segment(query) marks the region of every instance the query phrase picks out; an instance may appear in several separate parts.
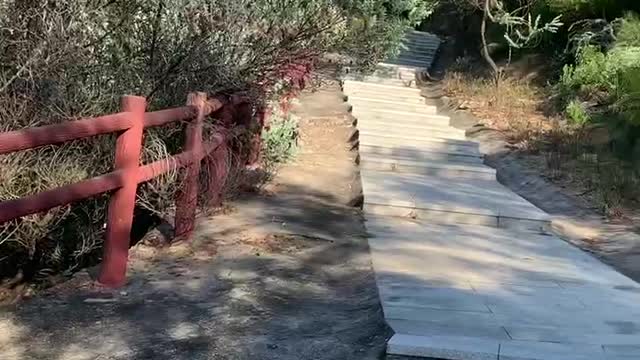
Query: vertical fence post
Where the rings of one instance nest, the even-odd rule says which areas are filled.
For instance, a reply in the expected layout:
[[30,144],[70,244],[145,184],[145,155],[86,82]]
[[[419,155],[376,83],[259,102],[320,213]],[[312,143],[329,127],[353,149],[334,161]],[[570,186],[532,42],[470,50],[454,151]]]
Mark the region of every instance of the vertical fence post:
[[250,140],[250,150],[246,164],[250,168],[257,168],[260,164],[262,153],[262,133],[263,129],[268,128],[271,115],[271,109],[270,109],[264,105],[258,110],[255,117],[249,115],[247,119],[243,120],[251,124],[249,127],[252,137]]
[[107,219],[107,225],[103,259],[98,281],[106,286],[115,287],[123,285],[126,279],[126,271],[135,203],[138,182],[137,177],[141,151],[144,126],[144,117],[146,106],[146,98],[134,96],[124,96],[121,102],[122,112],[128,112],[132,126],[119,135],[116,143],[115,162],[114,166],[115,170],[124,170],[122,180],[123,186],[112,195],[109,204]]
[[231,160],[229,158],[229,152],[227,144],[227,137],[226,130],[222,132],[223,141],[205,160],[206,167],[208,172],[208,182],[206,192],[206,197],[209,207],[217,207],[222,204],[223,194],[229,172],[229,164]]
[[195,118],[188,124],[185,135],[185,147],[184,151],[188,151],[192,152],[192,163],[184,169],[176,201],[175,228],[175,235],[182,240],[187,240],[190,236],[194,229],[195,218],[198,196],[198,184],[203,150],[202,137],[203,124],[205,115],[205,106],[207,98],[206,93],[190,93],[186,104],[197,107],[197,113]]

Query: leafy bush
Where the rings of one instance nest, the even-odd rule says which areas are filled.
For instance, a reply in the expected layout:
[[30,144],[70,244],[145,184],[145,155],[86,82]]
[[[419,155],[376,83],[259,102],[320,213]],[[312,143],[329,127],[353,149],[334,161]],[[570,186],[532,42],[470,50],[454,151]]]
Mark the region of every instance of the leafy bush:
[[565,112],[567,116],[574,124],[581,125],[588,124],[591,120],[591,118],[584,106],[580,102],[576,100],[572,100],[567,106]]
[[632,13],[628,13],[625,17],[621,18],[617,23],[619,29],[616,38],[616,45],[626,47],[640,47],[640,18],[636,15]]
[[[355,54],[364,62],[376,62],[397,40],[396,32],[401,31],[426,13],[421,0],[397,2],[387,8],[385,1],[355,0],[351,1],[323,0],[94,0],[0,0],[0,131],[61,122],[69,119],[116,112],[121,94],[138,94],[148,97],[150,110],[184,104],[188,92],[228,93],[242,91],[253,97],[257,105],[279,95],[270,87],[281,75],[278,70],[282,65],[303,61],[313,61],[322,53],[338,49]],[[96,259],[101,244],[106,202],[104,196],[0,225],[0,277],[13,274],[21,268],[31,268],[44,273],[63,270]],[[113,162],[113,136],[106,136],[0,157],[0,202],[108,172]],[[181,150],[182,138],[180,125],[146,131],[143,158],[146,163]],[[138,206],[161,214],[169,208],[176,187],[173,176],[165,176],[142,185],[139,193]],[[363,29],[369,29],[378,36],[372,41],[359,41]]]
[[567,65],[563,68],[563,72],[560,83],[565,93],[577,92],[589,94],[599,91],[609,91],[615,88],[616,70],[610,62],[607,56],[594,46],[588,46],[579,51],[576,65]]
[[640,66],[630,69],[621,75],[620,85],[621,83],[619,94],[615,106],[630,124],[637,126],[640,126]]
[[292,159],[295,154],[298,131],[297,123],[293,117],[289,115],[290,116],[280,117],[272,121],[268,129],[265,129],[262,134],[263,142],[263,152],[264,160],[268,167],[272,167],[278,164],[287,162]]

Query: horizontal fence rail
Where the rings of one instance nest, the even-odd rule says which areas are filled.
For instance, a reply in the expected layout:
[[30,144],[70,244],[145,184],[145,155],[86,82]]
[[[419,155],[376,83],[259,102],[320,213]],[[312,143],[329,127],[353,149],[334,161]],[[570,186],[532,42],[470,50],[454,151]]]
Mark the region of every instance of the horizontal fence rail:
[[[107,286],[116,287],[125,284],[128,254],[136,195],[138,185],[171,171],[180,170],[180,180],[176,199],[175,236],[186,240],[193,233],[199,188],[198,179],[203,164],[211,173],[207,180],[205,198],[209,199],[208,205],[219,205],[228,171],[229,134],[234,126],[247,130],[255,127],[256,121],[259,129],[268,126],[270,110],[262,106],[255,109],[244,96],[238,95],[208,99],[205,93],[190,93],[185,106],[146,113],[146,99],[138,96],[123,96],[119,113],[56,124],[0,133],[0,155],[78,140],[113,133],[117,134],[113,171],[102,175],[21,198],[0,202],[0,224],[25,216],[42,212],[111,191],[107,215],[105,237],[102,262],[98,281]],[[187,122],[183,152],[149,164],[140,164],[144,129],[183,121]],[[305,60],[301,63],[285,64],[272,79],[261,84],[266,88],[282,80],[287,86],[286,93],[282,96],[281,109],[288,112],[288,100],[304,88],[312,69],[312,62]],[[203,142],[203,125],[206,117],[214,113],[223,127]],[[247,164],[254,164],[259,161],[261,144],[260,133],[251,136]]]
[[[187,106],[146,113],[146,98],[134,96],[123,96],[120,112],[115,114],[66,122],[58,124],[0,133],[0,155],[113,133],[117,133],[114,170],[109,173],[21,198],[0,202],[0,224],[25,216],[45,211],[104,193],[113,191],[109,202],[103,260],[98,280],[105,285],[115,287],[122,285],[126,279],[126,270],[137,188],[141,184],[168,172],[182,169],[180,185],[176,202],[176,213],[175,232],[177,237],[188,238],[193,230],[198,196],[198,177],[202,162],[219,149],[226,149],[226,132],[221,130],[204,143],[202,136],[204,118],[225,108],[246,105],[247,100],[234,98],[226,104],[217,98],[208,101],[205,93],[193,93],[188,96]],[[148,164],[140,165],[144,129],[161,126],[186,120],[184,152]],[[227,109],[222,115],[233,116],[235,109]],[[214,186],[207,191],[221,191]],[[218,159],[225,159],[227,154],[222,154]],[[226,119],[230,123],[234,119]],[[212,194],[216,199],[218,194]]]

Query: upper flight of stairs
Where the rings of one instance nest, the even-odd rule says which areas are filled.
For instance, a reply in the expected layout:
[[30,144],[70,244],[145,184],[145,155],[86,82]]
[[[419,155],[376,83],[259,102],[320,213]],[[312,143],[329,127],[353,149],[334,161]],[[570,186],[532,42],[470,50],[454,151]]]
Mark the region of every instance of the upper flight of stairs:
[[403,216],[433,221],[472,224],[545,231],[549,223],[548,216],[497,182],[494,169],[484,165],[478,144],[467,140],[464,131],[450,126],[448,117],[437,114],[437,107],[428,103],[417,86],[420,73],[431,65],[440,42],[434,35],[410,31],[399,55],[382,63],[373,74],[360,77],[349,73],[343,80],[343,89],[357,122],[362,179],[365,196],[364,208],[367,213],[383,215]]

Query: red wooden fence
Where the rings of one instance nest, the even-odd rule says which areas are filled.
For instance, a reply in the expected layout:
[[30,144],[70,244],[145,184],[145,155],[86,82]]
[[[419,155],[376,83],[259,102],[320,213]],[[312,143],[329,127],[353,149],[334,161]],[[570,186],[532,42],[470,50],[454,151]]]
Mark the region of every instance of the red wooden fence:
[[[211,140],[203,143],[202,134],[205,117],[215,112],[223,110],[227,117],[234,117],[246,102],[236,97],[232,101],[208,100],[205,93],[193,93],[188,96],[187,106],[146,113],[146,101],[144,97],[123,96],[120,113],[98,117],[15,131],[0,133],[0,155],[55,144],[111,133],[118,133],[116,144],[114,169],[110,173],[22,198],[0,203],[0,224],[24,216],[44,211],[113,190],[108,209],[107,224],[103,261],[98,281],[108,286],[117,287],[125,282],[128,253],[136,194],[138,184],[145,182],[169,171],[184,168],[176,202],[175,232],[177,237],[188,238],[193,230],[198,194],[198,177],[203,159],[213,160],[226,158],[226,144],[227,139],[223,131],[214,135]],[[140,158],[144,129],[178,121],[189,121],[185,133],[185,145],[182,153],[140,167]],[[207,188],[212,199],[220,200],[220,181]],[[252,116],[245,111],[244,116]]]
[[[212,202],[208,205],[218,205],[226,174],[227,131],[221,130],[208,141],[203,143],[203,122],[208,115],[218,112],[223,125],[227,127],[238,125],[250,128],[253,117],[251,105],[242,97],[232,96],[227,100],[216,99],[208,100],[205,93],[193,93],[188,96],[187,106],[146,113],[146,98],[134,96],[123,96],[120,113],[58,124],[0,133],[0,155],[111,133],[119,133],[116,144],[114,170],[110,173],[22,198],[0,203],[0,224],[24,216],[41,212],[113,190],[108,209],[106,234],[103,260],[98,280],[105,285],[113,287],[121,286],[126,281],[126,271],[137,186],[167,172],[182,168],[180,186],[176,202],[175,231],[177,237],[188,239],[193,232],[198,193],[198,178],[203,160],[210,171],[206,197]],[[165,159],[140,166],[140,157],[144,129],[168,124],[178,121],[188,121],[183,152]],[[290,88],[283,98],[288,99],[303,89],[312,68],[312,63],[307,61],[284,65],[274,79],[284,80]],[[259,134],[254,134],[249,159],[250,163],[258,161],[260,145]],[[268,121],[269,111],[259,108],[257,119],[261,128]],[[264,87],[274,85],[265,81]]]

